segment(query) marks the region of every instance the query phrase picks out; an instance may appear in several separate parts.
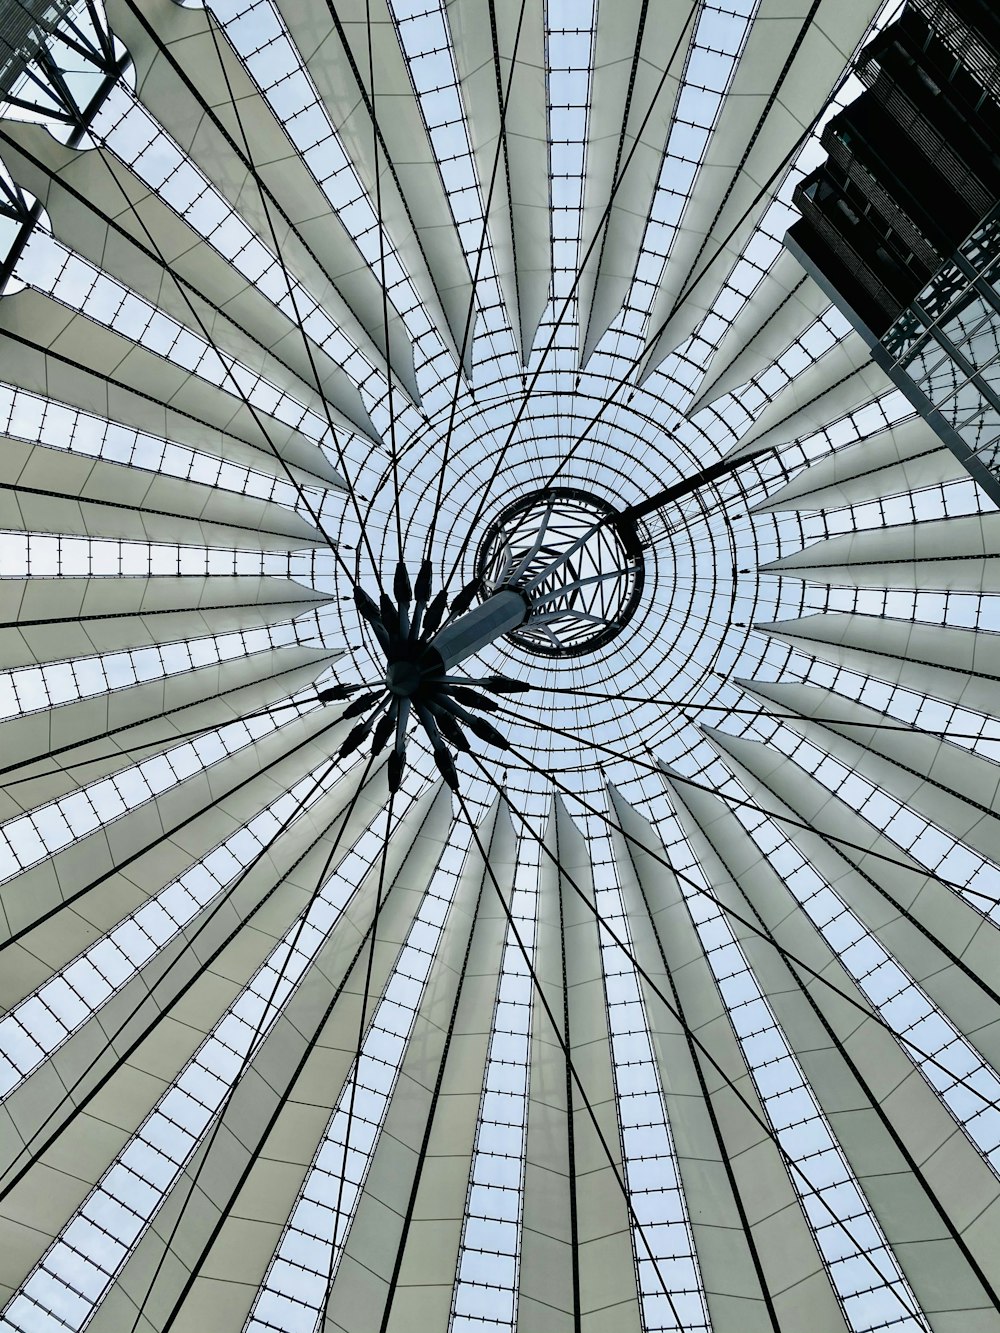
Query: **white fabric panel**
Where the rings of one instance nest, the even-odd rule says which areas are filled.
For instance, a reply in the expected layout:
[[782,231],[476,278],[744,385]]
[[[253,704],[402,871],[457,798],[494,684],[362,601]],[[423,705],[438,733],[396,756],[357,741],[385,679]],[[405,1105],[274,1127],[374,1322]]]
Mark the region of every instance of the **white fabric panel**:
[[[470,276],[435,159],[386,0],[342,0],[334,7],[342,32],[331,23],[331,10],[310,0],[277,0],[277,6],[345,149],[375,207],[376,190],[368,46],[368,21],[370,17],[375,85],[375,113],[381,138],[378,151],[383,219],[388,232],[443,341],[456,353],[461,346],[471,293]],[[471,337],[464,361],[467,374],[471,371]]]
[[790,252],[783,250],[765,274],[720,341],[689,412],[693,414],[717,398],[743,385],[754,375],[768,368],[785,349],[830,306],[829,299],[803,270]]
[[737,457],[769,443],[776,446],[814,432],[891,389],[893,384],[872,359],[870,350],[859,334],[852,332],[816,360],[799,372],[779,390],[730,452],[729,456]]
[[[649,6],[638,0],[598,0],[589,113],[587,125],[583,211],[580,251],[581,260],[596,237],[593,251],[583,267],[578,292],[582,363],[587,361],[602,335],[619,312],[631,285],[661,167],[678,91],[700,6],[693,5]],[[622,179],[612,202],[616,172]],[[627,169],[624,163],[639,140]],[[664,80],[665,62],[674,56]]]
[[[148,1073],[147,1104],[142,1105],[139,1086],[124,1099],[136,1115],[134,1122],[115,1121],[126,1137],[138,1126],[162,1088],[177,1075],[306,903],[330,853],[334,869],[386,800],[383,772],[371,778],[348,817],[364,765],[359,765],[325,795],[244,874],[238,874],[216,902],[210,902],[130,979],[4,1101],[5,1182],[23,1166],[28,1154],[14,1149],[18,1140],[37,1150],[50,1134],[64,1134],[67,1143],[84,1150],[92,1133],[93,1102],[109,1101],[117,1084],[130,1089],[140,1069]],[[12,1193],[10,1218],[27,1208],[35,1171],[33,1167]],[[120,1142],[92,1162],[94,1181],[119,1149]],[[21,1274],[5,1270],[4,1278],[19,1281],[40,1256],[18,1246],[28,1265]],[[59,1186],[68,1213],[79,1202],[68,1180]],[[261,783],[255,794],[261,806],[273,796]],[[58,1141],[46,1157],[49,1164],[62,1160]],[[347,723],[335,732],[343,738]],[[100,1084],[109,1079],[109,1093]]]
[[[784,724],[858,772],[877,788],[885,791],[988,859],[1000,857],[1000,768],[995,763],[918,730],[892,731],[879,729],[886,715],[826,690],[794,683],[776,684],[738,681],[755,698],[774,704],[778,710],[802,716]],[[842,721],[861,725],[838,725]]]
[[[826,104],[833,86],[880,6],[870,0],[845,5],[841,0],[821,0],[810,18],[811,0],[765,0],[760,4],[673,247],[649,322],[651,349],[645,368],[646,375],[692,332],[712,305],[719,288],[768,205],[800,138]],[[759,133],[757,127],[760,116],[767,116]],[[804,26],[804,38],[794,50]]]
[[882,496],[893,495],[967,477],[965,469],[921,417],[915,417],[843,448],[836,449],[803,468],[783,487],[754,507],[754,511],[804,510],[836,508]]
[[[612,1063],[607,1003],[597,925],[592,909],[594,898],[591,846],[569,815],[561,798],[557,796],[546,832],[552,849],[558,851],[559,873],[545,855],[540,890],[558,891],[565,962],[567,1033],[571,1059],[583,1091],[572,1081],[568,1107],[573,1121],[578,1260],[580,1276],[580,1325],[584,1333],[605,1333],[610,1324],[619,1333],[639,1333],[643,1323],[637,1291],[634,1253],[647,1257],[641,1241],[633,1243],[631,1219],[618,1182],[626,1180]],[[603,1147],[583,1103],[584,1093],[591,1106],[604,1139]],[[531,1240],[525,1227],[522,1237],[522,1269]],[[533,1019],[543,1031],[548,1021],[536,1013]],[[557,1022],[561,1011],[553,1004]]]
[[867,1001],[733,814],[715,796],[671,782],[672,799],[713,891],[723,907],[759,922],[778,944],[860,1005],[849,1004],[796,963],[785,963],[775,947],[729,916],[730,926],[916,1297],[936,1333],[957,1333],[963,1329],[1000,1330],[1000,1296],[985,1289],[975,1269],[993,1269],[1000,1238],[1000,1182],[891,1034],[870,1017]]
[[[515,1327],[564,1333],[574,1330],[574,1292],[571,1235],[572,1183],[570,1176],[567,1070],[565,1056],[551,1027],[554,1019],[564,1037],[565,961],[561,923],[563,894],[557,871],[543,850],[541,854],[533,963],[539,990],[533,986],[526,1144],[523,1179],[522,1231]],[[555,811],[550,809],[544,847],[557,856],[560,852],[554,835]],[[540,1000],[543,994],[554,1018],[549,1019]],[[590,888],[590,879],[580,887]]]
[[[100,1025],[84,1025],[52,1059],[62,1079],[70,1080],[98,1055],[124,1018],[136,1007],[136,1018],[127,1029],[134,1036],[200,969],[215,950],[229,946],[228,937],[248,914],[263,906],[273,888],[321,834],[326,850],[359,786],[364,764],[358,764],[302,813],[289,833],[281,836],[235,885],[224,890],[225,905],[217,911],[214,899],[196,913],[179,933],[100,1009]],[[225,808],[216,807],[210,817],[192,822],[179,836],[190,865],[273,802],[277,795],[308,772],[309,751],[274,760],[267,757],[258,778],[225,798]],[[33,990],[101,935],[77,921],[75,931],[57,920],[28,935],[25,948],[8,949],[4,956],[11,975],[5,978],[5,1006]],[[346,823],[339,852],[332,864],[336,866],[385,801],[384,771],[375,768]],[[152,854],[133,865],[133,877],[141,880],[144,896],[155,897],[163,886],[171,882],[168,865],[162,866]],[[276,930],[282,913],[294,915],[302,905],[298,888],[267,913],[268,930]],[[332,747],[343,740],[349,724],[337,723],[321,740]],[[242,946],[254,961],[267,942],[249,934]],[[36,1088],[50,1078],[41,1066],[30,1078]],[[143,998],[155,982],[160,988],[155,1000]],[[114,1051],[106,1054],[94,1077],[106,1067]],[[122,892],[122,911],[131,907]],[[37,1094],[22,1094],[38,1105]]]
[[[16,182],[45,204],[55,237],[201,337],[324,416],[324,400],[336,425],[371,435],[373,428],[357,389],[344,370],[188,224],[146,186],[140,178],[105,148],[78,152],[63,147],[43,127],[0,122],[4,163]],[[180,288],[177,277],[189,284]]]
[[447,1333],[464,1220],[468,1186],[507,921],[497,890],[509,906],[515,868],[515,840],[509,816],[499,797],[478,832],[496,887],[475,843],[471,846],[420,1007],[331,1293],[324,1330],[365,1332],[383,1326],[394,1333]]
[[[711,731],[711,737],[755,803],[810,826],[804,830],[780,819],[778,826],[881,943],[995,1069],[1000,1069],[1000,931],[963,899],[927,874],[924,868],[794,762],[771,747]],[[830,843],[821,835],[827,832],[846,841]]]
[[[11,785],[0,788],[0,821],[4,821],[166,749],[199,729],[209,730],[234,721],[308,687],[332,660],[332,655],[303,645],[290,645],[148,681],[12,718],[3,723],[4,747],[0,776]],[[289,708],[274,715],[280,721],[288,721],[296,710]]]
[[330,599],[294,581],[265,576],[208,576],[187,575],[121,578],[39,577],[0,580],[0,657],[7,669],[248,628],[279,623],[320,606]]
[[40,292],[25,289],[0,301],[0,362],[5,380],[29,391],[163,439],[171,440],[283,480],[288,476],[282,462],[306,485],[343,485],[318,444],[260,409],[251,410],[239,396],[198,376]]
[[[544,45],[544,10],[542,0],[527,0],[521,5],[490,4],[490,0],[447,0],[447,12],[472,149],[475,156],[484,206],[489,198],[489,231],[494,263],[519,353],[525,365],[548,297],[551,277],[549,163]],[[507,102],[502,149],[490,198],[504,98]],[[496,54],[491,21],[496,18]]]
[[988,513],[860,531],[819,541],[802,551],[761,566],[761,571],[789,575],[820,583],[879,588],[916,588],[994,593],[1000,591],[1000,514]]
[[0,884],[4,943],[17,934],[22,939],[16,950],[6,948],[2,982],[5,1002],[16,1000],[40,982],[39,972],[56,968],[69,961],[236,828],[237,811],[243,823],[328,757],[338,715],[331,710],[319,709],[179,782],[173,787]]
[[[201,1145],[159,1214],[159,1233],[171,1226],[200,1161],[199,1206],[186,1209],[177,1239],[186,1262],[165,1264],[138,1327],[142,1331],[162,1328],[194,1263],[199,1269],[173,1326],[180,1333],[229,1332],[241,1329],[354,1059],[364,1002],[369,933],[375,910],[380,868],[375,866],[356,891],[242,1078],[223,1116],[222,1129],[208,1150]],[[401,821],[390,838],[383,907],[379,915],[364,1023],[373,1016],[450,833],[451,794],[439,784],[427,792]],[[165,1239],[152,1229],[143,1237],[90,1326],[97,1333],[117,1333],[136,1296],[143,1298]]]
[[[542,851],[534,959],[535,973],[553,1019],[547,1015],[536,992],[533,999],[532,1027],[517,1323],[525,1332],[580,1329],[603,1333],[610,1327],[621,1333],[642,1328],[637,1296],[630,1219],[619,1182],[624,1179],[603,974],[596,918],[586,904],[595,901],[589,846],[558,797],[554,797],[544,835],[545,848],[558,859],[558,866]],[[554,1018],[605,1141],[603,1147],[551,1023]]]
[[217,548],[286,551],[325,545],[325,539],[311,523],[297,513],[278,504],[194,482],[0,435],[0,530],[87,536],[153,543],[161,542]]
[[[384,365],[385,335],[381,288],[343,224],[215,21],[206,10],[181,7],[170,0],[109,0],[106,10],[111,27],[127,47],[134,63],[136,95],[273,254],[277,250],[291,274],[298,277],[325,311],[376,365]],[[399,315],[389,304],[389,344],[393,369],[412,396],[416,394],[411,345]],[[209,106],[225,130],[225,134],[204,115],[200,102]],[[373,434],[362,407],[358,424],[363,433]],[[262,194],[244,160],[254,167],[266,190]],[[172,67],[171,58],[181,65],[183,79]],[[225,65],[225,77],[220,69],[219,52]]]
[[875,616],[843,613],[825,613],[756,627],[808,654],[855,671],[963,707],[994,716],[1000,704],[1000,634]]
[[[353,817],[344,819],[361,773],[351,772],[241,882],[194,946],[187,943],[210,909],[190,923],[184,937],[157,956],[43,1066],[6,1103],[4,1109],[18,1125],[18,1134],[38,1133],[31,1145],[37,1149],[57,1130],[59,1135],[3,1203],[2,1282],[19,1283],[140,1125],[311,898],[331,851],[334,868],[384,803],[387,788],[382,773],[367,785]],[[59,1107],[67,1084],[79,1081],[67,1105]],[[45,1182],[45,1206],[39,1210],[38,1183]],[[85,1181],[76,1167],[82,1160],[89,1164]],[[122,1028],[112,1047],[107,1039]],[[131,1319],[124,1319],[117,1327],[130,1327]],[[239,928],[246,917],[253,926]]]
[[[611,787],[612,811],[623,832],[613,831],[617,868],[636,959],[651,981],[639,979],[714,1333],[770,1333],[773,1329],[847,1330],[844,1316],[778,1148],[765,1127],[769,1122],[674,873],[664,866],[665,850],[655,830]],[[655,992],[650,981],[670,1000],[674,1013]]]

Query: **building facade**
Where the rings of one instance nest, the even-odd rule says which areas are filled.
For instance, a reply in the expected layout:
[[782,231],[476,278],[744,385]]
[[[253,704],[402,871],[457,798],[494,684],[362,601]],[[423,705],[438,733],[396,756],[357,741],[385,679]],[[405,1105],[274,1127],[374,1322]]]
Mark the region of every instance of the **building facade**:
[[865,47],[855,67],[866,91],[827,124],[821,139],[828,160],[798,185],[794,199],[804,216],[789,230],[787,245],[868,342],[874,358],[996,503],[1000,504],[1000,298],[995,285],[1000,267],[997,206],[1000,199],[1000,18],[995,7],[979,0],[910,0],[900,17]]

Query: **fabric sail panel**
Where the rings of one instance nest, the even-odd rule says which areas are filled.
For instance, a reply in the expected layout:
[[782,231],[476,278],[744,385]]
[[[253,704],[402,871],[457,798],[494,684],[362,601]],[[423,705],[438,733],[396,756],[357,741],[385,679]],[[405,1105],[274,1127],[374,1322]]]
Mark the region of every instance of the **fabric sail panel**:
[[[1000,1302],[987,1277],[1000,1223],[1000,1186],[996,1177],[891,1034],[875,1021],[864,995],[792,898],[789,890],[736,819],[717,798],[672,783],[675,805],[749,964],[919,1303],[934,1327],[958,1329],[972,1310],[982,1329],[1000,1328]],[[735,913],[758,925],[759,934],[736,919]]]
[[593,877],[587,844],[559,797],[554,797],[548,813],[539,879],[539,904],[533,965],[538,982],[533,1015],[517,1318],[520,1326],[558,1329],[615,1327],[624,1331],[641,1328],[635,1281],[630,1219],[623,1196],[624,1165],[621,1158],[599,938],[593,910]]
[[[157,1227],[145,1232],[89,1326],[104,1333],[119,1328],[126,1311],[144,1306],[143,1327],[160,1329],[177,1308],[177,1328],[241,1329],[330,1114],[330,1089],[340,1090],[353,1065],[360,1021],[369,1022],[438,861],[452,816],[447,792],[432,787],[403,818],[388,846],[383,905],[375,923],[378,869],[356,889],[295,990],[237,1082],[223,1109],[219,1135],[207,1135],[177,1180],[157,1219]],[[164,1245],[163,1231],[181,1215],[176,1241],[189,1260],[183,1264],[171,1250],[153,1283]],[[188,1181],[199,1172],[199,1208],[187,1208]],[[373,928],[372,970],[366,998],[366,959]]]
[[776,812],[788,837],[878,940],[994,1069],[1000,1068],[1000,934],[983,915],[872,826],[847,803],[790,760],[756,742],[730,738],[713,731],[712,737],[743,786],[763,809]]
[[328,1301],[323,1329],[367,1331],[374,1325],[388,1329],[446,1329],[450,1313],[468,1191],[468,1166],[473,1148],[490,1037],[489,1017],[495,1003],[507,919],[502,904],[509,903],[514,867],[514,839],[510,819],[499,798],[477,832],[487,856],[485,860],[475,841],[469,849],[429,980],[416,1015],[414,1027]]
[[645,975],[641,985],[668,1118],[673,1136],[714,1333],[746,1333],[800,1327],[847,1330],[843,1314],[771,1129],[676,877],[663,863],[664,847],[654,830],[614,789],[610,789],[614,817],[622,829],[613,835],[620,883],[631,926],[634,953]]
[[[143,0],[142,4],[108,0],[108,18],[135,63],[137,97],[271,252],[277,250],[290,271],[376,365],[384,364],[385,333],[380,286],[344,225],[211,14],[174,5],[171,0]],[[415,391],[412,350],[397,312],[389,308],[390,361],[402,383]],[[361,404],[359,397],[351,414],[364,434],[368,433]]]
[[161,678],[11,718],[3,724],[10,743],[1,772],[10,785],[0,795],[0,820],[5,820],[66,795],[84,782],[86,786],[115,771],[164,751],[202,729],[208,731],[273,707],[276,720],[289,721],[298,710],[296,705],[283,707],[292,695],[307,691],[331,660],[331,654],[299,644],[291,644],[192,670],[186,674]]
[[[306,904],[327,858],[351,832],[357,833],[385,801],[384,779],[361,801],[361,823],[344,818],[358,783],[354,777],[331,793],[317,813],[331,816],[328,827],[305,832],[305,852],[296,835],[285,839],[246,876],[239,876],[224,896],[222,912],[207,911],[176,942],[149,961],[143,974],[129,983],[58,1051],[54,1063],[43,1065],[5,1102],[11,1148],[3,1179],[5,1244],[0,1251],[11,1263],[4,1276],[20,1282],[93,1188],[73,1166],[84,1159],[93,1165],[94,1181],[113,1163],[211,1031]],[[23,1226],[43,1188],[47,1208],[42,1226]],[[252,927],[232,932],[243,919]]]

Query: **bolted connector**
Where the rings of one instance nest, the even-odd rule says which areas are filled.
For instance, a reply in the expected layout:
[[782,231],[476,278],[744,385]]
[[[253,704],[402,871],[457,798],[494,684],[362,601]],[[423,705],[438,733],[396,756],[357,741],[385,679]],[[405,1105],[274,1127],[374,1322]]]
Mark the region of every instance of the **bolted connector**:
[[347,698],[359,687],[339,683],[317,690],[317,698],[324,703],[338,702]]
[[462,588],[452,601],[450,608],[451,614],[456,617],[468,610],[480,589],[482,580],[476,578]]
[[483,679],[476,683],[493,693],[502,694],[518,693],[531,691],[532,687],[528,682],[502,676],[494,675]]
[[371,721],[369,720],[356,725],[348,735],[341,746],[338,757],[343,760],[360,747],[371,729]]
[[423,561],[417,576],[414,590],[414,594],[417,601],[426,603],[430,599],[432,584],[432,563],[429,559]]
[[383,650],[388,650],[390,639],[388,631],[383,623],[379,607],[369,595],[360,587],[356,587],[354,591],[354,601],[359,613],[372,627]]
[[355,699],[345,708],[343,715],[344,720],[360,716],[376,703],[383,697],[384,690],[376,690],[362,695]]
[[397,603],[409,603],[412,598],[412,591],[408,572],[404,563],[399,561],[395,569],[393,590]]
[[424,634],[428,639],[434,634],[441,624],[447,604],[447,593],[442,589],[431,602],[424,618]]
[[471,748],[469,741],[456,718],[447,711],[434,709],[435,717],[442,736],[453,745],[458,752],[469,752]]
[[482,740],[504,750],[511,749],[508,741],[500,732],[484,719],[470,716],[466,720],[469,729]]
[[399,612],[387,594],[383,593],[380,596],[380,618],[391,639],[399,635]]
[[496,712],[499,706],[497,702],[475,691],[462,686],[452,685],[446,682],[443,687],[455,700],[467,706],[488,712]]
[[447,785],[454,791],[458,792],[459,786],[458,775],[455,767],[454,760],[449,750],[444,745],[434,750],[434,759],[439,771]]
[[395,730],[396,724],[396,709],[391,710],[380,718],[374,729],[371,748],[371,753],[374,757],[382,751]]
[[354,591],[354,601],[360,615],[366,620],[373,624],[381,623],[379,607],[369,595],[361,587],[356,587]]

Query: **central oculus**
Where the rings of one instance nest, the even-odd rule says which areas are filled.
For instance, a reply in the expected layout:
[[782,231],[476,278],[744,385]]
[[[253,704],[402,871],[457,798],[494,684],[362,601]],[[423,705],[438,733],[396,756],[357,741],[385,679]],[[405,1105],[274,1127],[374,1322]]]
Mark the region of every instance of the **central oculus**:
[[489,527],[477,551],[475,569],[483,601],[503,588],[517,588],[532,607],[524,622],[505,633],[507,640],[532,653],[547,656],[577,656],[603,647],[622,631],[634,613],[642,591],[644,571],[641,543],[634,525],[627,522],[610,504],[577,487],[551,487],[524,495],[505,508]]

